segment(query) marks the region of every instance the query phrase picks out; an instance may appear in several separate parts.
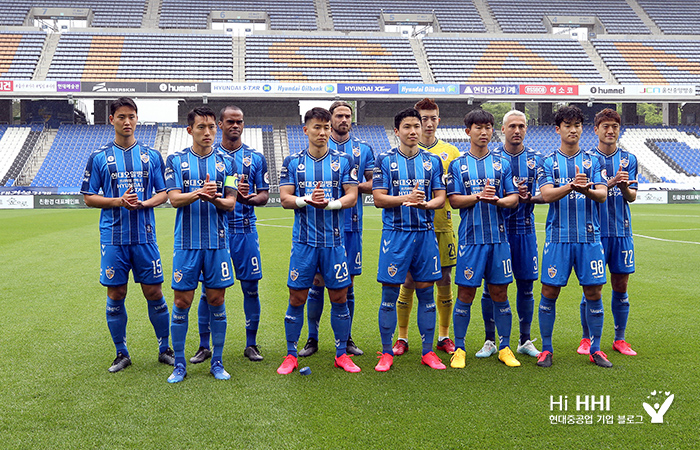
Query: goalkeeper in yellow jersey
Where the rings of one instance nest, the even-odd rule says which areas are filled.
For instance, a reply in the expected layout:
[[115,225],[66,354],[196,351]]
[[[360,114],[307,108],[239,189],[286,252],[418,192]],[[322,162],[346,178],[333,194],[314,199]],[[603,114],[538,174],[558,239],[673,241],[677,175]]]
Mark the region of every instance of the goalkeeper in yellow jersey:
[[[449,337],[449,330],[453,307],[453,302],[451,273],[457,259],[455,239],[451,216],[453,212],[447,200],[443,208],[434,211],[434,226],[439,246],[442,278],[436,282],[437,292],[436,304],[439,320],[437,349],[451,354],[455,349],[454,341]],[[436,131],[440,123],[439,108],[433,99],[426,98],[416,103],[414,107],[420,113],[422,125],[422,135],[419,143],[420,147],[436,155],[442,160],[444,174],[451,161],[460,155],[456,147],[437,138]],[[398,338],[393,347],[394,355],[400,355],[408,351],[408,326],[410,313],[412,308],[415,284],[409,271],[406,281],[401,287],[397,303],[398,325]]]

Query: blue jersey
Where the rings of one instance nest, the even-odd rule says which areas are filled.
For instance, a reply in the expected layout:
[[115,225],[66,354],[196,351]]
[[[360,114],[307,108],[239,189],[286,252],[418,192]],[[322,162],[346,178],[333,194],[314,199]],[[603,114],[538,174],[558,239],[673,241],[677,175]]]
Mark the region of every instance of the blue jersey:
[[[590,199],[583,194],[573,191],[559,200],[550,204],[546,224],[546,242],[565,243],[589,243],[600,242],[600,227],[598,207],[595,201]],[[549,184],[556,188],[574,181],[577,165],[581,173],[586,173],[588,180],[594,183],[593,189],[600,185],[605,186],[605,171],[602,159],[594,153],[590,153],[580,150],[573,156],[565,156],[560,149],[543,158],[538,171],[538,185],[541,187]]]
[[[174,248],[187,250],[202,249],[228,249],[228,221],[227,212],[214,206],[211,202],[197,200],[189,205],[177,208],[174,238]],[[168,192],[172,190],[180,190],[183,194],[195,191],[203,186],[208,173],[210,180],[217,182],[217,192],[225,196],[224,185],[227,176],[233,176],[236,171],[233,160],[222,152],[214,149],[205,157],[196,155],[190,147],[168,156],[166,164],[165,176]]]
[[[370,145],[354,136],[342,143],[338,143],[331,137],[328,143],[328,148],[347,154],[352,158],[357,169],[358,177],[358,182],[364,181],[364,175],[366,171],[373,171],[374,167],[374,154]],[[362,221],[363,207],[360,194],[358,192],[358,201],[355,206],[344,210],[345,218],[345,232],[362,232]]]
[[[514,179],[513,180],[517,190],[518,184],[524,180],[532,197],[536,194],[537,186],[537,167],[542,156],[540,153],[530,148],[526,147],[516,155],[512,155],[506,151],[502,145],[494,152],[499,152],[503,158],[509,162]],[[520,203],[517,208],[504,210],[505,218],[506,232],[509,234],[535,234],[534,203]]]
[[[301,197],[311,195],[316,186],[320,181],[326,199],[333,200],[338,199],[344,195],[344,185],[357,185],[357,171],[351,157],[346,154],[330,149],[322,158],[316,159],[310,155],[307,149],[285,158],[280,176],[280,186],[295,186],[294,195]],[[315,247],[335,247],[343,244],[344,218],[343,209],[331,210],[319,209],[311,206],[295,209],[295,219],[293,229],[293,241]]]
[[[396,147],[378,156],[373,176],[373,190],[382,189],[387,190],[388,195],[399,196],[410,194],[416,184],[425,194],[425,201],[430,201],[433,197],[432,190],[446,190],[442,175],[443,171],[442,162],[438,156],[419,148],[418,153],[411,157],[407,157]],[[405,206],[382,209],[383,230],[410,231],[425,231],[434,229],[433,219],[434,211]]]
[[[238,175],[245,175],[247,181],[250,186],[250,192],[252,193],[254,188],[258,192],[262,190],[269,191],[269,177],[266,159],[263,154],[243,144],[237,149],[231,151],[218,144],[214,147],[227,154],[234,160],[235,166],[238,171]],[[229,230],[230,234],[255,232],[256,217],[253,206],[247,205],[237,202],[234,211],[228,212],[229,222]]]
[[[629,202],[625,200],[619,187],[614,186],[608,188],[608,196],[604,204],[598,204],[600,216],[601,232],[601,237],[632,237],[631,222],[631,215],[629,206]],[[596,148],[592,149],[604,160],[606,172],[606,179],[614,178],[620,167],[627,172],[630,181],[637,180],[637,160],[636,156],[618,147],[612,155],[606,155],[602,153]],[[630,188],[636,189],[636,185]]]
[[[490,152],[479,159],[469,152],[462,153],[460,157],[451,162],[448,170],[447,183],[447,194],[471,195],[481,193],[487,181],[496,188],[496,196],[501,198],[519,192],[513,182],[513,177],[509,162],[498,153]],[[460,209],[460,221],[458,233],[459,245],[488,244],[507,242],[505,226],[505,217],[504,208],[478,201],[474,206]]]
[[[82,194],[90,195],[102,193],[104,197],[112,198],[121,197],[130,186],[133,192],[137,194],[140,201],[150,200],[154,192],[163,192],[166,188],[164,177],[164,164],[160,153],[138,142],[127,149],[122,148],[112,142],[101,147],[89,156],[81,189]],[[130,211],[122,207],[106,208],[101,210],[100,225],[100,243],[110,245],[126,245],[150,243],[156,243],[154,212],[152,208],[148,208]]]

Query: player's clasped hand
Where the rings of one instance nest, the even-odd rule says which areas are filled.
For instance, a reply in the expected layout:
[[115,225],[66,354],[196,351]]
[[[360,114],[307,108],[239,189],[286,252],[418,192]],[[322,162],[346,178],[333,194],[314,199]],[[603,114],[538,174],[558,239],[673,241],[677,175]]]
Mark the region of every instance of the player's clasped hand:
[[141,209],[143,206],[136,193],[134,193],[131,185],[129,187],[122,197],[120,198],[120,202],[121,206],[129,210],[134,210]]
[[519,197],[520,199],[525,201],[530,200],[532,196],[525,179],[522,179],[518,184],[518,191]]
[[217,186],[215,181],[211,181],[209,174],[207,174],[204,185],[199,189],[196,192],[199,198],[204,201],[211,201],[217,198],[222,197],[221,193],[217,192]]
[[408,194],[407,200],[403,202],[403,206],[415,207],[421,209],[425,209],[427,203],[425,200],[425,192],[419,188],[418,184],[416,184],[410,194]]
[[637,184],[637,180],[629,181],[629,175],[627,171],[623,169],[621,164],[617,173],[614,178],[614,183],[619,187],[628,187],[633,184]]
[[487,179],[483,189],[481,193],[477,194],[476,198],[479,201],[487,203],[494,204],[500,199],[496,194],[496,190],[494,186],[490,184],[490,180]]
[[248,179],[245,174],[241,174],[238,184],[238,196],[242,198],[248,199],[254,196],[256,193],[250,193],[250,187],[248,183]]
[[321,187],[321,182],[319,181],[310,196],[305,197],[305,202],[309,205],[319,209],[323,209],[329,204],[329,200],[325,198],[325,194],[323,189]]
[[589,181],[587,175],[579,170],[578,164],[574,167],[576,171],[574,180],[571,184],[571,188],[575,191],[580,193],[584,192],[594,185]]

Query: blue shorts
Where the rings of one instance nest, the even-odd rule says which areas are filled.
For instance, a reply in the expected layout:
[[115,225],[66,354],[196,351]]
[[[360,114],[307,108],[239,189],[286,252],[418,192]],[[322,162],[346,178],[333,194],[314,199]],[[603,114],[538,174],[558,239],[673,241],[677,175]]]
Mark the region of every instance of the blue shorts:
[[119,286],[127,284],[129,280],[129,271],[133,271],[134,282],[150,285],[161,284],[164,280],[161,261],[158,247],[156,243],[145,244],[123,245],[109,245],[101,244],[101,256],[100,283],[105,286]]
[[508,234],[507,238],[510,246],[512,266],[513,266],[513,275],[516,280],[537,280],[539,274],[538,265],[538,248],[535,234],[527,234],[523,235],[513,234]]
[[306,244],[293,242],[290,258],[288,282],[288,287],[297,290],[304,290],[312,287],[315,274],[319,273],[323,278],[325,286],[329,289],[337,290],[351,286],[351,280],[347,265],[347,258],[344,246],[330,247],[313,247]]
[[630,274],[635,272],[634,244],[632,237],[603,237],[601,240],[605,254],[606,263],[611,273],[620,274]]
[[353,276],[360,275],[362,271],[362,232],[344,232],[345,239],[344,243],[348,258],[348,267],[350,275]]
[[383,230],[379,256],[377,281],[381,283],[400,285],[406,280],[407,271],[411,272],[413,280],[417,282],[434,282],[442,279],[439,249],[436,236],[434,231],[405,231]]
[[261,262],[259,242],[257,231],[250,233],[229,234],[229,241],[230,254],[235,270],[236,280],[254,281],[262,279]]
[[457,258],[457,262],[455,280],[456,285],[468,287],[479,287],[483,279],[487,284],[498,285],[512,284],[513,278],[509,243],[505,243],[459,245]]
[[555,243],[545,242],[542,260],[542,269],[541,282],[548,285],[561,287],[567,285],[570,274],[573,266],[581,286],[594,286],[606,284],[606,278],[603,247],[600,243]]
[[234,282],[231,266],[230,254],[228,249],[200,249],[190,250],[174,249],[173,264],[172,289],[180,291],[188,291],[196,289],[201,273],[204,288],[221,289],[232,286]]

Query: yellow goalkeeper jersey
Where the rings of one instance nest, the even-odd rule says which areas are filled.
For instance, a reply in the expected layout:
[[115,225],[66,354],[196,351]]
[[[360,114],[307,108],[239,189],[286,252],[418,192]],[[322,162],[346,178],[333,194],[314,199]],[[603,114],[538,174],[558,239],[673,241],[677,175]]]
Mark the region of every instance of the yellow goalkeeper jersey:
[[[443,167],[443,175],[447,172],[450,162],[460,156],[458,149],[454,146],[450,144],[438,139],[432,146],[425,146],[421,143],[419,143],[420,148],[424,149],[436,155],[441,159]],[[452,209],[447,199],[445,205],[442,209],[435,210],[434,223],[435,232],[453,232],[452,215]]]

